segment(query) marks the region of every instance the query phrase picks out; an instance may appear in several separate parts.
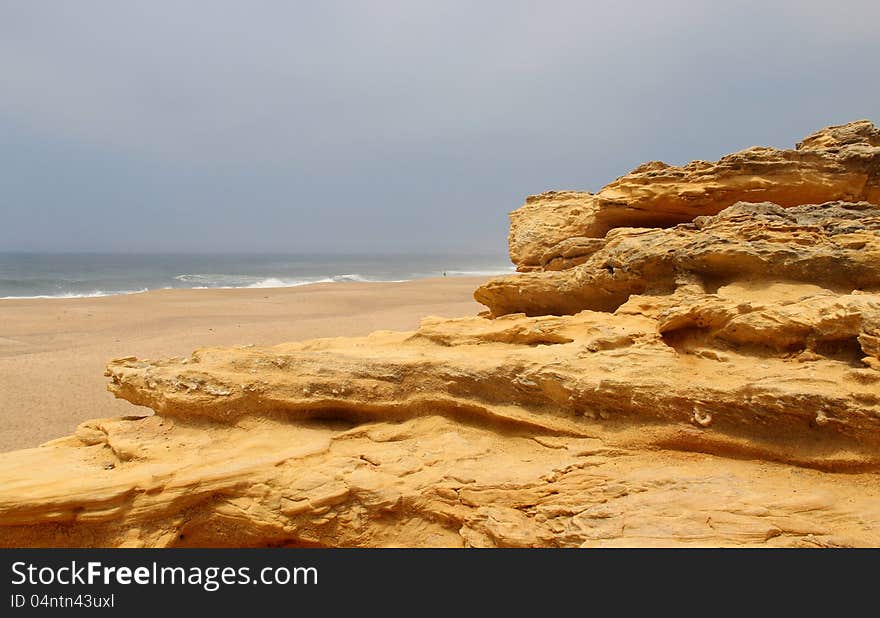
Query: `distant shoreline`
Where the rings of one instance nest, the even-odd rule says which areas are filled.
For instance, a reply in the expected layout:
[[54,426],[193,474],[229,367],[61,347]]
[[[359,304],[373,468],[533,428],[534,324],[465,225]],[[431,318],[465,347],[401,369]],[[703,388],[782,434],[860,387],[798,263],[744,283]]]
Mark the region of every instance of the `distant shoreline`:
[[139,296],[165,292],[174,292],[247,291],[275,291],[316,286],[344,284],[348,285],[363,284],[369,286],[383,284],[398,284],[425,281],[442,281],[451,279],[470,280],[481,282],[490,277],[518,274],[512,268],[510,271],[488,272],[484,275],[457,274],[396,280],[332,280],[328,279],[284,285],[270,286],[229,286],[167,287],[148,289],[104,292],[99,290],[93,293],[61,295],[13,296],[0,297],[0,301],[30,301],[34,300],[43,301],[86,300],[131,296]]
[[59,255],[45,254],[8,254],[0,254],[0,300],[72,299],[141,294],[153,290],[206,289],[277,289],[298,287],[320,283],[362,282],[367,283],[394,283],[440,277],[487,277],[513,273],[515,268],[503,257],[463,256],[275,256],[136,255],[82,254]]

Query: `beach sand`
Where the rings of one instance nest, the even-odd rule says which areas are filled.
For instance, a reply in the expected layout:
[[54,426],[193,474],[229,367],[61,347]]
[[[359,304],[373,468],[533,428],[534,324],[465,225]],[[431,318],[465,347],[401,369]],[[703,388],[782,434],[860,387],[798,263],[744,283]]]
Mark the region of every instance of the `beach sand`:
[[104,367],[109,360],[120,357],[158,358],[189,355],[195,348],[251,344],[266,345],[319,337],[363,335],[375,330],[413,330],[427,314],[449,317],[473,315],[485,308],[472,299],[473,290],[485,279],[460,277],[416,280],[398,283],[324,283],[290,288],[260,289],[158,290],[140,294],[96,298],[0,300],[0,451],[28,448],[71,433],[82,420],[150,412],[114,398],[105,389]]

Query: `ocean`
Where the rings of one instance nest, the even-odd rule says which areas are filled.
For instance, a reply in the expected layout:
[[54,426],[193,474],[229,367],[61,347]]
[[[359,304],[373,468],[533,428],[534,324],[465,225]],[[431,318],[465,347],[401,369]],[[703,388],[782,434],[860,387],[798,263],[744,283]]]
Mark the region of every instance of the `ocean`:
[[104,254],[66,254],[0,253],[0,299],[21,298],[76,298],[138,293],[156,289],[263,288],[291,287],[313,283],[356,281],[367,282],[400,281],[439,276],[481,276],[510,273],[514,270],[506,256],[464,255],[449,256],[429,255],[312,255]]

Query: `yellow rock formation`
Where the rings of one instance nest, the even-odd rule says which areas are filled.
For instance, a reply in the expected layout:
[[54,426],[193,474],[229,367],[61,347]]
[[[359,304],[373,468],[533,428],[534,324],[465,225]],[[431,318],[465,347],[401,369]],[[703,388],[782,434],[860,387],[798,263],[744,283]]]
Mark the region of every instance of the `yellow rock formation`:
[[0,455],[0,545],[51,546],[647,546],[880,546],[880,131],[863,121],[819,131],[790,151],[754,147],[712,163],[695,162],[681,168],[649,163],[592,195],[567,192],[540,195],[512,214],[511,255],[523,274],[491,280],[474,294],[490,311],[461,319],[425,318],[417,331],[256,347],[198,349],[190,358],[154,361],[125,358],[109,363],[110,391],[134,404],[131,417],[87,421],[72,435],[33,449]]
[[599,240],[611,229],[618,227],[665,227],[691,221],[697,216],[714,215],[737,202],[770,202],[786,207],[840,200],[880,203],[880,130],[867,120],[824,129],[805,138],[794,150],[754,147],[724,157],[716,162],[694,161],[683,167],[674,167],[658,161],[650,162],[615,180],[595,194],[576,192],[550,192],[527,198],[525,205],[512,213],[509,241],[511,258],[520,271],[559,270],[581,263],[603,245]]

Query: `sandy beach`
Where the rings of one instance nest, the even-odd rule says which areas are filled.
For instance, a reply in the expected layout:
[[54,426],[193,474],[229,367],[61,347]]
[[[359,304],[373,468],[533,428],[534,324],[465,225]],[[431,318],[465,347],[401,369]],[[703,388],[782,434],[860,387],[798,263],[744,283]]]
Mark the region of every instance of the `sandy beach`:
[[483,279],[461,277],[418,280],[398,283],[333,283],[270,289],[158,290],[140,294],[92,298],[60,299],[0,300],[0,436],[0,451],[28,448],[71,433],[80,422],[92,418],[129,415],[135,410],[130,403],[115,400],[106,390],[105,365],[113,358],[128,356],[155,358],[187,355],[199,347],[279,343],[310,338],[361,335],[377,330],[412,330],[425,315],[450,317],[472,315],[483,309],[471,296]]

